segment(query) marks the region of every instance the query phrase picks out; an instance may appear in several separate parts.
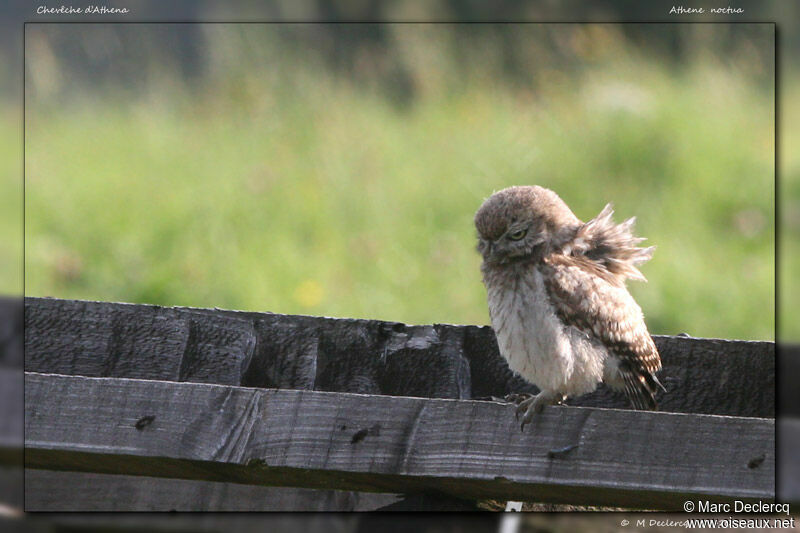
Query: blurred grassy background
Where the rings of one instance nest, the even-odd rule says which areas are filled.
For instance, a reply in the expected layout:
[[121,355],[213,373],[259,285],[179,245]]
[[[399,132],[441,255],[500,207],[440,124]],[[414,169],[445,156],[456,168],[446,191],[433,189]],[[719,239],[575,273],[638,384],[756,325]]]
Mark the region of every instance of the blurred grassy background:
[[[638,232],[658,247],[654,259],[642,268],[650,283],[631,285],[653,333],[753,339],[774,339],[774,82],[772,25],[651,25],[637,38],[621,25],[537,25],[499,26],[397,25],[370,26],[270,25],[28,25],[26,36],[26,295],[387,319],[415,323],[489,323],[471,216],[493,190],[516,184],[540,184],[556,191],[586,221],[612,201],[619,221],[636,214]],[[786,211],[790,235],[800,233],[800,211]],[[683,52],[642,45],[652,33],[654,42],[679,43]],[[796,157],[786,181],[800,195]],[[782,110],[797,118],[797,108]]]

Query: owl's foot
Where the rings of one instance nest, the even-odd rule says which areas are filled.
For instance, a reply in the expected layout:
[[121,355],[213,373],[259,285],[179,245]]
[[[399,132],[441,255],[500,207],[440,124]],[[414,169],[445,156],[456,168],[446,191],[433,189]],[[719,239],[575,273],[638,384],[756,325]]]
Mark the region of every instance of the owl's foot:
[[545,406],[561,404],[567,397],[562,394],[554,392],[543,391],[538,394],[521,401],[518,405],[516,411],[516,416],[519,421],[519,415],[522,414],[521,430],[524,430],[524,426],[532,421],[535,415],[541,413]]
[[513,403],[518,405],[524,401],[534,397],[535,395],[531,393],[526,393],[513,393],[505,396],[505,401],[509,403]]

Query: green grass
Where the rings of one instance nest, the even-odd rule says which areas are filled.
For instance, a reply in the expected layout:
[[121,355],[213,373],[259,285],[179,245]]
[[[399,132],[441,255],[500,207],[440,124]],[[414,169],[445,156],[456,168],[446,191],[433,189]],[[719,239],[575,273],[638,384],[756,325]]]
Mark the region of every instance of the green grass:
[[642,268],[650,283],[630,285],[654,334],[686,332],[698,336],[757,339],[774,339],[774,259],[773,104],[771,91],[755,87],[734,71],[709,63],[674,73],[642,60],[588,70],[546,91],[530,93],[474,77],[457,90],[426,90],[409,109],[398,109],[374,91],[357,87],[319,71],[297,70],[285,84],[255,76],[204,90],[166,89],[138,99],[102,91],[66,107],[29,97],[26,145],[26,294],[31,295],[385,319],[419,323],[488,323],[472,223],[473,212],[492,191],[514,184],[538,184],[554,189],[584,221],[613,201],[618,222],[636,214],[638,232],[658,247],[653,260]]
[[780,307],[779,311],[780,323],[780,341],[800,343],[800,320],[797,320],[797,306],[800,301],[800,282],[796,273],[800,270],[800,152],[796,148],[800,143],[800,100],[797,96],[800,95],[800,74],[791,71],[785,78],[781,104],[780,171],[779,187],[781,224],[779,264],[780,280]]
[[23,292],[22,281],[23,270],[22,259],[23,252],[22,231],[22,203],[23,191],[21,175],[22,167],[21,161],[22,143],[20,128],[21,111],[12,105],[0,105],[0,240],[3,244],[0,250],[0,296],[18,296]]

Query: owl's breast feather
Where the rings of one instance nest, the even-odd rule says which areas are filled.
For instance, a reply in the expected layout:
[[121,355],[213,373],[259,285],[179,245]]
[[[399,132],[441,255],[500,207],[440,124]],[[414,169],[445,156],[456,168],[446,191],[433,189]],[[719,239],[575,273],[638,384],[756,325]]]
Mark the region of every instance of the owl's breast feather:
[[573,327],[565,325],[555,312],[546,292],[541,272],[536,266],[522,269],[507,268],[505,272],[493,272],[485,277],[490,313],[500,352],[514,372],[543,390],[557,391],[567,395],[578,395],[593,391],[602,377],[604,360],[607,354],[603,348],[599,348]]

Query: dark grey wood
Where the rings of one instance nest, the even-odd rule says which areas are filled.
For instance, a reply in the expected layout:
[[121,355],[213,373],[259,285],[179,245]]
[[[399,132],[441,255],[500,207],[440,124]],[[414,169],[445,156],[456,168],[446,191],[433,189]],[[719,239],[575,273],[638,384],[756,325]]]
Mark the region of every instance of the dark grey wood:
[[221,315],[217,316],[184,310],[147,306],[99,303],[51,299],[28,299],[25,311],[25,368],[30,371],[97,376],[203,382],[238,385],[250,361],[256,341],[252,327],[248,322]]
[[[499,353],[491,327],[442,325],[412,326],[399,323],[203,309],[167,308],[155,306],[26,298],[26,370],[77,375],[192,381],[259,387],[459,399],[501,397],[511,392],[536,392],[536,388],[513,375]],[[773,417],[775,400],[775,343],[655,336],[665,368],[659,377],[669,391],[658,395],[661,411],[742,416]],[[629,408],[624,397],[601,385],[597,392],[569,402],[573,406]]]
[[800,418],[800,391],[797,384],[800,383],[800,345],[796,344],[785,344],[781,343],[777,346],[778,372],[779,406],[778,415]]
[[781,344],[778,348],[779,371],[778,380],[780,395],[779,414],[777,430],[778,444],[777,494],[780,501],[789,502],[795,505],[800,505],[800,445],[800,394],[798,394],[798,383],[800,383],[800,346],[796,344],[791,345]]
[[[447,496],[440,494],[423,494],[408,495],[402,499],[377,509],[377,511],[386,512],[427,512],[431,511],[440,512],[456,512],[487,511],[479,506],[479,502],[451,496]],[[378,524],[365,524],[372,527]],[[361,530],[365,525],[362,521]]]
[[795,505],[800,505],[800,455],[798,451],[800,447],[800,418],[779,418],[777,427],[778,445],[778,463],[777,490],[778,500],[782,502],[789,502]]
[[[25,471],[24,483],[27,511],[212,511],[219,510],[244,511],[365,511],[378,509],[401,501],[397,495],[287,488],[275,488],[175,479],[160,479],[135,476],[116,476],[75,472],[60,472],[33,470]],[[24,372],[20,369],[0,368],[0,503],[22,509],[23,504],[23,388]]]
[[4,296],[0,296],[0,367],[10,367],[23,368],[23,318],[24,312],[23,299],[20,297],[15,298]]
[[[498,403],[246,388],[204,384],[32,374],[26,374],[26,465],[31,468],[314,488],[401,493],[442,493],[465,498],[484,498],[677,510],[687,498],[759,500],[774,498],[774,420],[571,407],[549,407],[521,433],[511,406]],[[153,417],[150,424],[136,429],[142,417]],[[568,453],[550,453],[570,447]]]
[[[0,507],[10,511],[17,508],[21,513],[24,505],[24,470],[21,464],[17,466],[0,465]],[[23,458],[20,453],[20,460]],[[0,531],[4,531],[1,526]]]
[[252,533],[295,531],[306,533],[403,533],[410,531],[422,533],[496,533],[502,516],[494,513],[462,513],[458,514],[424,513],[413,514],[355,513],[274,513],[246,514],[242,513],[122,514],[48,514],[27,515],[21,519],[0,519],[0,530],[4,533],[111,533],[115,532],[126,533],[145,531],[152,533]]
[[24,375],[22,369],[0,367],[0,506],[12,509],[16,508],[21,509],[23,505],[23,451],[24,430],[23,417],[24,413],[23,400],[23,383]]
[[[24,427],[23,384],[24,380],[23,365],[23,298],[0,297],[0,506],[3,510],[0,514],[0,531],[10,531],[23,530],[20,526],[24,520],[7,516],[22,511],[24,500],[23,455]],[[24,530],[37,530],[27,524]]]
[[330,512],[345,511],[373,511],[402,501],[400,495],[343,491],[328,491],[288,487],[267,487],[230,483],[134,476],[29,469],[25,469],[25,509],[30,512],[161,511],[268,511],[277,512],[322,511]]
[[[304,533],[355,533],[361,516],[365,515],[342,513],[306,513],[302,514],[280,513],[161,513],[154,514],[138,513],[127,514],[117,513],[94,513],[90,514],[72,513],[63,514],[50,513],[48,514],[26,515],[23,520],[16,522],[28,526],[18,529],[22,532],[49,533],[110,533],[114,532],[129,533],[144,531],[155,533],[258,533],[278,531],[300,531]],[[5,524],[0,521],[0,531],[6,533]]]
[[22,369],[4,368],[0,367],[0,464],[21,465],[19,454],[23,443],[23,418],[24,414],[23,393],[24,374]]
[[45,519],[40,517],[23,516],[22,517],[14,516],[8,517],[4,516],[0,516],[0,531],[7,533],[57,533],[66,533],[57,529],[54,525]]

